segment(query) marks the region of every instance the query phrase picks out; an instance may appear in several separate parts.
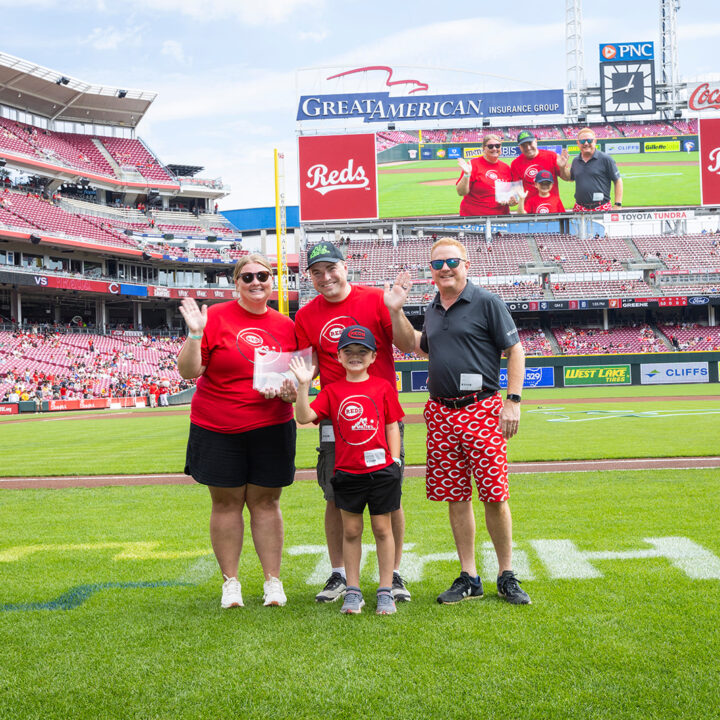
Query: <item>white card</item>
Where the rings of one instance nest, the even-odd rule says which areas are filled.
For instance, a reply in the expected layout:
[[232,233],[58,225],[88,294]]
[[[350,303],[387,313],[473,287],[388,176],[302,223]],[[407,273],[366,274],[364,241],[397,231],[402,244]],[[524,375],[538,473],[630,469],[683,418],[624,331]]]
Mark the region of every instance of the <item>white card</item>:
[[468,373],[461,373],[459,387],[463,391],[473,391],[482,390],[483,384],[483,378],[482,374]]
[[592,198],[593,202],[598,202],[602,201],[604,197],[603,193],[599,192],[593,193]]
[[365,463],[367,467],[371,467],[379,465],[384,463],[386,459],[385,450],[383,449],[376,449],[374,450],[369,450],[364,452]]
[[332,425],[325,425],[321,427],[321,442],[335,442],[334,430]]

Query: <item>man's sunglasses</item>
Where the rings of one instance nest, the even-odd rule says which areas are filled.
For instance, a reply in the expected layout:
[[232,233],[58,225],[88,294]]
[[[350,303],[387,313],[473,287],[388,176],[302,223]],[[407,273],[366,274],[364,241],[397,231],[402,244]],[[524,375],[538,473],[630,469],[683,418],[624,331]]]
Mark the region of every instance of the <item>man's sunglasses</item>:
[[460,262],[465,259],[459,258],[448,258],[446,259],[438,259],[430,261],[430,266],[435,270],[441,270],[444,264],[447,264],[448,268],[453,269],[457,268]]
[[489,143],[485,145],[486,148],[491,149],[497,149],[501,148],[501,144],[491,144]]
[[591,144],[594,142],[594,138],[590,138],[588,139],[580,139],[577,141],[581,144]]
[[239,275],[244,284],[251,284],[255,277],[260,282],[265,282],[271,277],[271,273],[267,271],[260,271],[255,273],[251,272],[246,272]]

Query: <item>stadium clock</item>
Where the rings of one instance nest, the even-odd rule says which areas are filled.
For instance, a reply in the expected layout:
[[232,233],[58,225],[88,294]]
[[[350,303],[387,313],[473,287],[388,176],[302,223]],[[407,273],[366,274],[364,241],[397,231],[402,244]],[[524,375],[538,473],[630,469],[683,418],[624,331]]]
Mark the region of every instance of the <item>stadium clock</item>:
[[654,113],[656,109],[654,67],[652,62],[633,62],[629,63],[600,63],[601,91],[601,111],[604,116],[644,114]]

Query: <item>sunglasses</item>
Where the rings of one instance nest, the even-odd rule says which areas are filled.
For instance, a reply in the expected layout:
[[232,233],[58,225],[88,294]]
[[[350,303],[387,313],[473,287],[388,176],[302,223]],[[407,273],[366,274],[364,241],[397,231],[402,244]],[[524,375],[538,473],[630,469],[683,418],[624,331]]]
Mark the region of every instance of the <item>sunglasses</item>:
[[265,282],[271,277],[271,273],[267,271],[260,271],[255,273],[251,272],[246,272],[239,275],[244,284],[251,284],[255,277],[260,282]]
[[594,138],[590,139],[580,139],[578,140],[579,144],[591,144],[594,142]]
[[486,148],[491,149],[497,149],[501,148],[501,144],[491,144],[489,143],[485,145]]
[[449,258],[447,259],[438,259],[430,261],[430,266],[435,270],[441,270],[444,264],[447,264],[448,268],[453,269],[457,268],[460,262],[465,260],[461,258]]

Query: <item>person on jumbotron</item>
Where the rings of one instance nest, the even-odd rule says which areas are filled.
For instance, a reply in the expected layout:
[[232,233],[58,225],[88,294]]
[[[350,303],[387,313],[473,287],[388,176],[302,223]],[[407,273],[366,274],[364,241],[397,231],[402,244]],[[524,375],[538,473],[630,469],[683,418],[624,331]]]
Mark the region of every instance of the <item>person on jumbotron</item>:
[[[401,272],[391,290],[387,286],[384,294],[381,289],[348,283],[347,265],[341,251],[332,243],[324,241],[307,250],[308,275],[318,295],[309,303],[298,310],[295,317],[295,328],[299,349],[313,347],[313,365],[318,368],[321,388],[346,376],[338,360],[337,345],[344,328],[355,325],[363,325],[372,333],[377,344],[377,358],[368,370],[370,374],[387,380],[395,389],[397,385],[393,354],[394,329],[384,297],[395,295],[405,297],[410,287],[409,273]],[[325,531],[332,571],[324,587],[316,596],[316,602],[333,602],[346,593],[347,583],[343,559],[343,539],[342,516],[335,504],[332,483],[335,460],[335,443],[332,425],[329,421],[322,421],[319,428],[320,438],[317,471],[318,482],[323,491],[326,502]],[[411,596],[399,572],[405,527],[403,506],[391,513],[395,552],[392,594],[396,602],[411,601]],[[401,437],[405,428],[400,421]],[[404,464],[404,447],[400,454]]]
[[[498,595],[513,604],[530,604],[530,599],[512,570],[512,522],[509,504],[506,442],[518,432],[525,365],[525,356],[513,319],[500,298],[467,281],[469,264],[465,246],[454,238],[444,237],[433,244],[430,255],[431,274],[438,292],[426,309],[422,333],[413,329],[403,312],[399,287],[390,308],[396,328],[395,343],[404,352],[413,351],[428,358],[428,384],[430,395],[424,413],[427,429],[426,493],[429,500],[446,501],[461,568],[460,576],[436,600],[443,605],[483,597],[483,586],[477,571],[475,553],[475,518],[472,503],[472,481],[474,477],[480,501],[484,504],[486,525],[496,553],[499,569],[497,580]],[[507,357],[507,394],[504,401],[499,392],[500,362],[503,351]]]
[[608,212],[612,210],[610,199],[610,184],[614,185],[615,207],[622,207],[623,189],[623,182],[614,159],[609,155],[597,149],[595,134],[590,128],[584,128],[579,131],[577,142],[580,149],[580,156],[573,159],[570,172],[570,179],[576,183],[574,212]]
[[[517,142],[522,154],[514,159],[510,164],[512,181],[522,180],[524,190],[527,194],[525,203],[539,193],[535,185],[535,180],[537,173],[543,170],[551,173],[553,182],[550,194],[559,198],[558,178],[565,180],[570,180],[570,169],[568,163],[568,150],[564,147],[559,157],[555,152],[544,149],[538,149],[537,140],[533,133],[529,131],[521,131],[517,137]],[[523,211],[523,203],[520,203],[520,211]],[[526,212],[535,212],[526,208]]]
[[504,162],[500,160],[501,148],[501,138],[493,133],[484,137],[482,143],[482,155],[474,158],[469,162],[465,159],[458,160],[462,173],[456,184],[457,193],[463,198],[460,204],[460,216],[506,215],[510,212],[508,203],[501,203],[496,200],[495,185],[496,181],[511,182],[511,168]]

